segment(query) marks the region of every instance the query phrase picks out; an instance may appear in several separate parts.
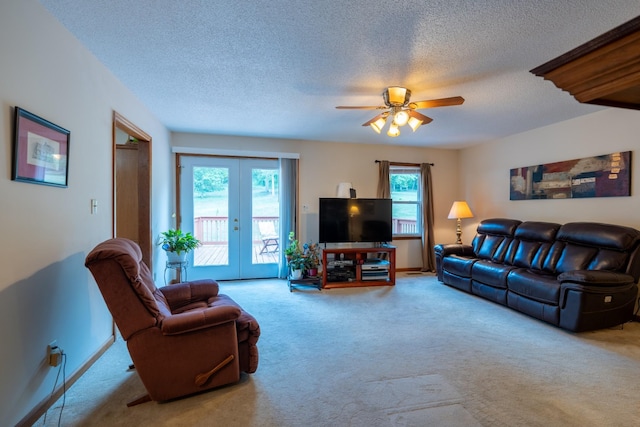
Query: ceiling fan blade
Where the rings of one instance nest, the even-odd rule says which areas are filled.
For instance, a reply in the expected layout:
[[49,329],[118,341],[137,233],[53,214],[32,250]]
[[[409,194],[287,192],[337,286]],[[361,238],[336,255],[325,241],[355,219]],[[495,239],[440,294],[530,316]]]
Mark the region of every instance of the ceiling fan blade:
[[433,121],[433,119],[429,117],[415,111],[411,111],[410,114],[410,116],[422,120],[422,124],[424,125],[429,123]]
[[448,106],[460,105],[464,102],[464,98],[457,96],[456,97],[444,98],[431,100],[411,102],[408,105],[409,108],[414,109],[421,109]]
[[390,107],[384,106],[337,106],[334,108],[339,109],[370,109],[368,110],[377,109],[386,109]]
[[388,112],[384,112],[378,115],[377,115],[370,120],[361,125],[364,126],[368,126],[370,125],[379,119],[388,117],[389,113]]

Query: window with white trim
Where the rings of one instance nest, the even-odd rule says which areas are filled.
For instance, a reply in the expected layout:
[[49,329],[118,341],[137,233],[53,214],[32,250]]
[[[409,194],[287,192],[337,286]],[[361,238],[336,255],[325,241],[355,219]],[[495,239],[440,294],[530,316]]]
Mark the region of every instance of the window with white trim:
[[422,210],[422,203],[420,193],[420,170],[418,166],[396,166],[390,165],[389,174],[390,190],[392,205],[393,233],[394,237],[408,237],[421,236],[422,232],[421,214]]

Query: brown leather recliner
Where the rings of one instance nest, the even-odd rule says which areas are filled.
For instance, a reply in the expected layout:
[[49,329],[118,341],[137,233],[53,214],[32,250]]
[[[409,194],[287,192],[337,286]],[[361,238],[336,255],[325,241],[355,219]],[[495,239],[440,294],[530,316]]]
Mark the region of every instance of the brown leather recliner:
[[148,393],[148,397],[142,398],[137,403],[148,400],[164,401],[239,381],[241,372],[252,373],[256,371],[258,363],[258,350],[256,345],[260,334],[259,326],[255,318],[246,312],[228,296],[218,293],[219,287],[215,280],[201,280],[181,283],[160,288],[155,286],[148,268],[143,261],[140,249],[135,242],[124,238],[114,238],[99,244],[87,256],[85,264],[93,275],[128,349],[137,371]]

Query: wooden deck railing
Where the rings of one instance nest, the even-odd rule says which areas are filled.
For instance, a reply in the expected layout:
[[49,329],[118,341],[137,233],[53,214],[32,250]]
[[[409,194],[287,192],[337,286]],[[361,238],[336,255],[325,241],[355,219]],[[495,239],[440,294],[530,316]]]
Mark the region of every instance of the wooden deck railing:
[[[204,244],[216,244],[228,242],[228,217],[210,217],[198,217],[194,218],[194,236]],[[277,233],[279,229],[279,217],[253,217],[252,224],[252,234],[254,237],[253,242],[261,242],[258,223],[262,222],[272,222]]]
[[418,234],[417,228],[417,224],[415,220],[399,219],[393,219],[393,234]]

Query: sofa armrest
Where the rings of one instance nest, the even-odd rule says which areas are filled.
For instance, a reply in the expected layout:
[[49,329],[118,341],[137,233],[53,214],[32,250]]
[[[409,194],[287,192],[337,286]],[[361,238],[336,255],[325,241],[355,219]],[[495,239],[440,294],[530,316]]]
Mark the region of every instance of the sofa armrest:
[[217,296],[219,291],[219,286],[216,281],[209,279],[205,279],[187,282],[183,282],[168,286],[158,288],[164,297],[172,312],[178,311],[183,308],[197,302],[207,302],[212,298]]
[[226,305],[197,310],[189,311],[166,317],[162,320],[161,329],[163,335],[176,335],[200,329],[216,326],[227,322],[234,321],[240,317],[241,313],[241,309],[235,306],[230,305]]
[[437,256],[459,255],[460,256],[470,256],[474,255],[473,249],[471,245],[457,244],[439,244],[434,247],[434,250]]
[[626,292],[636,286],[633,276],[627,274],[608,271],[592,270],[575,270],[559,274],[557,280],[561,283],[561,288],[559,306],[564,309],[566,305],[569,292],[574,291],[581,293],[596,294],[603,296],[604,299],[609,295]]
[[438,280],[442,282],[443,280],[443,258],[450,255],[456,255],[460,256],[469,257],[474,255],[473,247],[469,245],[459,244],[439,244],[434,246],[435,257],[436,261],[436,272]]
[[569,284],[574,284],[586,286],[601,287],[613,287],[634,284],[635,280],[632,276],[627,274],[608,271],[594,270],[575,270],[562,273],[558,276],[558,280],[562,285]]

